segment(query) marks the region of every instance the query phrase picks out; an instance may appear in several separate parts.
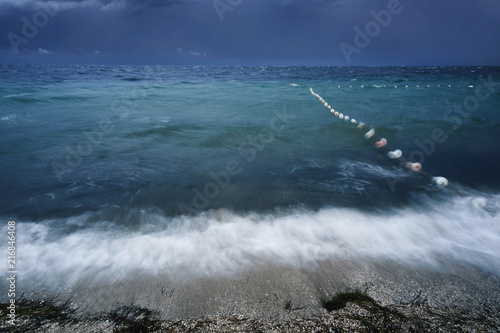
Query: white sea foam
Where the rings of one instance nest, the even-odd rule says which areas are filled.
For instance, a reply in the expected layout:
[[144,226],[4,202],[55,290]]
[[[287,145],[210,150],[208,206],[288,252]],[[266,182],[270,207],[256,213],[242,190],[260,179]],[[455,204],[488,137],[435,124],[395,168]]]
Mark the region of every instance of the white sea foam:
[[[191,217],[168,218],[153,212],[143,212],[142,229],[134,232],[117,227],[108,222],[69,232],[61,232],[62,225],[69,230],[68,223],[77,226],[89,225],[90,213],[62,221],[46,221],[42,223],[17,223],[19,263],[19,275],[22,280],[49,285],[71,284],[83,278],[118,279],[129,277],[138,271],[145,274],[165,273],[174,278],[230,275],[263,262],[270,262],[302,268],[314,268],[318,261],[330,259],[392,260],[399,263],[437,267],[448,260],[472,264],[495,273],[500,274],[500,195],[481,198],[480,206],[476,197],[455,198],[446,202],[429,202],[384,213],[370,213],[348,208],[330,208],[315,212],[297,210],[291,213],[266,215],[254,214],[239,215],[226,210],[222,210]],[[2,234],[7,235],[5,227]]]
[[389,168],[380,166],[373,164],[363,162],[343,161],[339,163],[340,172],[340,176],[347,177],[357,177],[357,175],[363,174],[372,175],[380,177],[402,177],[407,175],[398,168]]
[[8,98],[21,97],[29,95],[31,95],[31,93],[22,93],[20,94],[11,94],[2,96],[2,98]]

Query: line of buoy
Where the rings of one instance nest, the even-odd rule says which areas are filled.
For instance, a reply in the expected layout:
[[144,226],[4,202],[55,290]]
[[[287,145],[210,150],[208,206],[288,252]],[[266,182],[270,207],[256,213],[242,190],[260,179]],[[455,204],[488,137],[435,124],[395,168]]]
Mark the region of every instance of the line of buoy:
[[[454,86],[450,85],[440,85],[442,84],[434,85],[381,85],[366,85],[362,84],[358,86],[359,85],[354,85],[350,84],[352,85],[337,85],[338,90],[339,89],[344,88],[364,88],[368,87],[381,88],[437,88],[435,87],[440,88],[444,87],[451,88]],[[457,88],[474,88],[474,85],[458,85]]]
[[[430,177],[433,182],[438,185],[445,187],[449,185],[448,181],[445,177],[437,176],[433,176],[423,171],[421,163],[407,161],[403,156],[402,150],[398,149],[392,150],[392,149],[387,152],[387,156],[392,159],[398,159],[403,162],[406,168],[414,172],[423,172]],[[314,96],[335,116],[345,121],[349,121],[353,124],[357,124],[356,129],[361,130],[366,126],[365,123],[361,122],[358,123],[355,119],[343,114],[337,111],[330,105],[318,94],[314,92],[312,88],[310,88],[310,93]],[[387,146],[388,142],[387,138],[378,138],[374,144],[375,148],[379,149]],[[370,128],[364,135],[365,139],[370,139],[375,136],[376,132],[374,128]]]

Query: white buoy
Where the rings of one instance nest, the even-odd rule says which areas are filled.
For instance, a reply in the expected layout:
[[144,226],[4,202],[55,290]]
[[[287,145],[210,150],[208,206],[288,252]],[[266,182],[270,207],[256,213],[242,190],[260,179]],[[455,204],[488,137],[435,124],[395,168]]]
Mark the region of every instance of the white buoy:
[[375,147],[378,148],[384,147],[387,143],[387,140],[385,138],[381,138],[380,140],[375,143]]
[[344,116],[341,112],[339,115],[340,120],[341,119],[345,118],[344,117]]
[[330,111],[333,115],[335,112],[335,111],[332,107]]
[[345,115],[344,118],[347,122],[350,118],[348,117],[350,116]]
[[373,129],[371,129],[364,135],[366,139],[368,139],[372,137],[373,137],[374,133],[375,135],[375,130]]
[[336,110],[334,113],[335,116],[339,116],[339,114]]
[[360,122],[357,127],[358,130],[361,130],[364,126],[365,124],[362,122]]
[[414,171],[420,171],[422,169],[422,165],[419,163],[417,163],[407,162],[406,167]]
[[354,119],[351,119],[351,123],[355,124],[358,122]]
[[332,110],[332,108],[329,104],[327,107],[328,110]]
[[394,159],[400,158],[402,155],[402,151],[398,149],[397,150],[391,151],[388,152],[387,155],[389,158]]
[[447,186],[448,184],[448,180],[446,178],[442,177],[432,177],[432,181],[436,183],[438,185],[443,186]]

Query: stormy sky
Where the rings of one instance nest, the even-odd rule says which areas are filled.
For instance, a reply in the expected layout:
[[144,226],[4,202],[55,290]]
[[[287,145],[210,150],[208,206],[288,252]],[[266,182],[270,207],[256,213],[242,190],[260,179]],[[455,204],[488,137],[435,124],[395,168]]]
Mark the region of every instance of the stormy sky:
[[0,63],[143,64],[258,65],[500,65],[500,1],[496,0],[165,0],[81,0],[56,1],[35,0],[0,0]]

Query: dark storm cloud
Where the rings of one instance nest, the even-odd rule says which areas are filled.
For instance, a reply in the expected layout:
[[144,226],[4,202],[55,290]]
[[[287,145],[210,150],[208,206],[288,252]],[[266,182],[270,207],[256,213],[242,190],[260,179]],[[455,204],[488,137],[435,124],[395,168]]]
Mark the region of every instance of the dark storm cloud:
[[182,1],[180,0],[167,0],[163,1],[159,0],[147,0],[143,1],[137,0],[71,0],[65,1],[43,0],[4,0],[0,2],[0,6],[5,7],[10,6],[19,8],[38,9],[40,5],[51,4],[58,7],[63,10],[82,8],[96,8],[104,10],[111,9],[121,10],[138,8],[143,7],[161,7],[179,3]]
[[[2,0],[0,4],[0,54],[2,62],[130,63],[177,64],[323,64],[339,65],[468,64],[499,64],[500,47],[496,37],[500,27],[500,2],[493,0],[420,1],[400,0],[400,10],[392,14],[388,24],[379,24],[379,31],[370,22],[375,21],[373,14],[388,10],[388,5],[396,0],[165,0],[70,0],[57,2],[58,11],[55,16],[48,15],[45,23],[43,15],[35,16],[44,6],[55,5],[55,1],[27,0]],[[25,24],[39,24],[35,32],[26,37],[22,34],[30,29]],[[365,33],[368,24],[370,37],[356,36],[358,29]],[[340,45],[349,45],[348,54]],[[17,46],[18,52],[14,52],[13,39]]]

